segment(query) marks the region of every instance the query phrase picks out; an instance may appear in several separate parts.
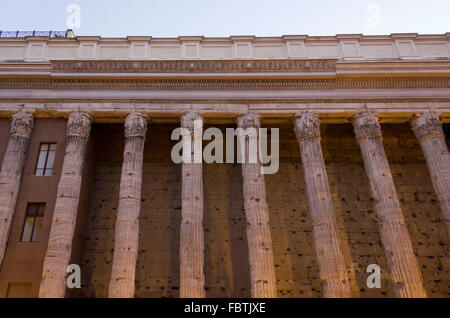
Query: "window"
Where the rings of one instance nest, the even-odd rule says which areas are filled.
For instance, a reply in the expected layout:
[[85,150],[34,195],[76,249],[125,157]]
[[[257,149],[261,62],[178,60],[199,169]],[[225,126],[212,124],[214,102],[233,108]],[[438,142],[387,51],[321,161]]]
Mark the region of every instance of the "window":
[[26,216],[25,222],[22,234],[21,242],[38,242],[40,237],[40,233],[42,226],[43,217],[44,213],[45,205],[44,203],[28,203],[27,207]]
[[54,143],[41,143],[40,148],[38,160],[35,173],[36,176],[50,176],[52,175],[52,171],[54,160],[55,153],[56,149],[56,144]]

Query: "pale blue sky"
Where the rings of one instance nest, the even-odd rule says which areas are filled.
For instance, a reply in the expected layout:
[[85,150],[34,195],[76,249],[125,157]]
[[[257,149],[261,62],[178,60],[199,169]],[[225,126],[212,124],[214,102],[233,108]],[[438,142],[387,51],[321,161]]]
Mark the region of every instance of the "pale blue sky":
[[0,0],[0,30],[67,30],[67,19],[71,13],[65,12],[69,4],[77,4],[80,9],[80,28],[73,28],[76,35],[100,35],[104,37],[120,37],[130,35],[150,35],[156,37],[186,35],[220,36],[239,35],[276,36],[287,34],[331,35],[347,33],[386,34],[403,32],[426,33],[441,33],[450,32],[450,0],[429,0],[425,1],[411,0],[280,0],[118,0]]

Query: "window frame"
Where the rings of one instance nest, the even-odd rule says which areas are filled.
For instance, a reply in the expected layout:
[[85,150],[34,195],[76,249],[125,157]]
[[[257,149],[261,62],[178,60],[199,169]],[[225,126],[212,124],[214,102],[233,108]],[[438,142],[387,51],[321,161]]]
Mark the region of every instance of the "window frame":
[[[27,202],[24,221],[23,223],[21,236],[20,237],[20,243],[39,243],[40,241],[40,235],[39,233],[38,240],[33,240],[33,237],[35,232],[36,226],[36,222],[37,218],[41,218],[41,226],[40,231],[42,228],[42,224],[44,219],[46,204],[45,202]],[[33,222],[31,227],[31,231],[27,240],[24,240],[25,227],[26,227],[28,217],[29,218],[33,218]],[[36,206],[33,212],[30,211],[31,207],[31,206],[35,205]]]
[[[56,154],[57,142],[40,142],[38,152],[37,158],[33,175],[41,177],[45,176],[49,177],[53,176],[53,171],[55,159]],[[41,150],[43,145],[48,145],[48,149],[44,151],[46,152],[45,157],[44,164],[42,168],[39,167],[40,158],[41,156]],[[52,166],[48,168],[48,161],[50,156],[50,152],[53,152],[53,157]],[[37,174],[38,170],[41,170],[41,174]],[[47,171],[52,171],[49,175],[45,173],[49,172]],[[54,150],[51,150],[52,145],[54,145]]]

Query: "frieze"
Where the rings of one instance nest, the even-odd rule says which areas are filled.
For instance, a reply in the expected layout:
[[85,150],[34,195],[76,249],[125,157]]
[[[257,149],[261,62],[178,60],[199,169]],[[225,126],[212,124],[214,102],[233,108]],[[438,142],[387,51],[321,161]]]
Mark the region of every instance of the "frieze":
[[165,61],[91,61],[51,61],[52,72],[96,72],[115,72],[158,73],[162,72],[169,73],[173,72],[180,73],[213,73],[256,72],[287,72],[291,73],[296,72],[336,72],[336,60],[321,60],[253,60],[195,61],[169,60]]

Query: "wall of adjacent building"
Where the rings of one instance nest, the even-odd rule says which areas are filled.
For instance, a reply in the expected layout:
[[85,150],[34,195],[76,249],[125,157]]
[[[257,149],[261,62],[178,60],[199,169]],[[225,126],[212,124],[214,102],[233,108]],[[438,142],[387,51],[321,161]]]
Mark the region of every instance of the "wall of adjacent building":
[[[66,140],[65,139],[66,121],[62,119],[34,119],[34,130],[30,141],[23,172],[20,190],[18,194],[16,207],[9,236],[5,257],[0,269],[0,297],[6,297],[9,283],[31,283],[31,287],[23,290],[25,297],[38,297],[43,264],[48,241],[59,178],[63,160]],[[39,242],[21,242],[21,238],[26,215],[27,203],[45,203],[45,208],[42,227]],[[52,176],[34,176],[38,156],[40,143],[55,142],[57,146]],[[9,136],[9,120],[6,121],[1,129],[6,131],[6,137],[2,134],[2,143],[1,149],[6,149]]]
[[[21,284],[25,287],[20,289],[18,296],[27,297],[38,297],[44,259],[47,248],[48,241],[56,198],[57,188],[65,152],[66,138],[66,127],[67,121],[63,119],[35,119],[33,132],[30,142],[22,177],[20,190],[18,194],[17,202],[9,237],[4,261],[0,269],[0,297],[7,297],[9,284]],[[74,240],[72,248],[71,264],[80,264],[83,251],[90,189],[89,185],[92,153],[92,144],[88,143],[86,162],[83,172],[83,181]],[[39,242],[21,242],[21,238],[25,221],[27,203],[45,203],[45,209]],[[41,143],[56,143],[56,151],[52,176],[34,176]],[[3,118],[0,122],[0,153],[2,159],[8,142],[10,121]],[[67,297],[74,296],[73,290],[68,290]]]

